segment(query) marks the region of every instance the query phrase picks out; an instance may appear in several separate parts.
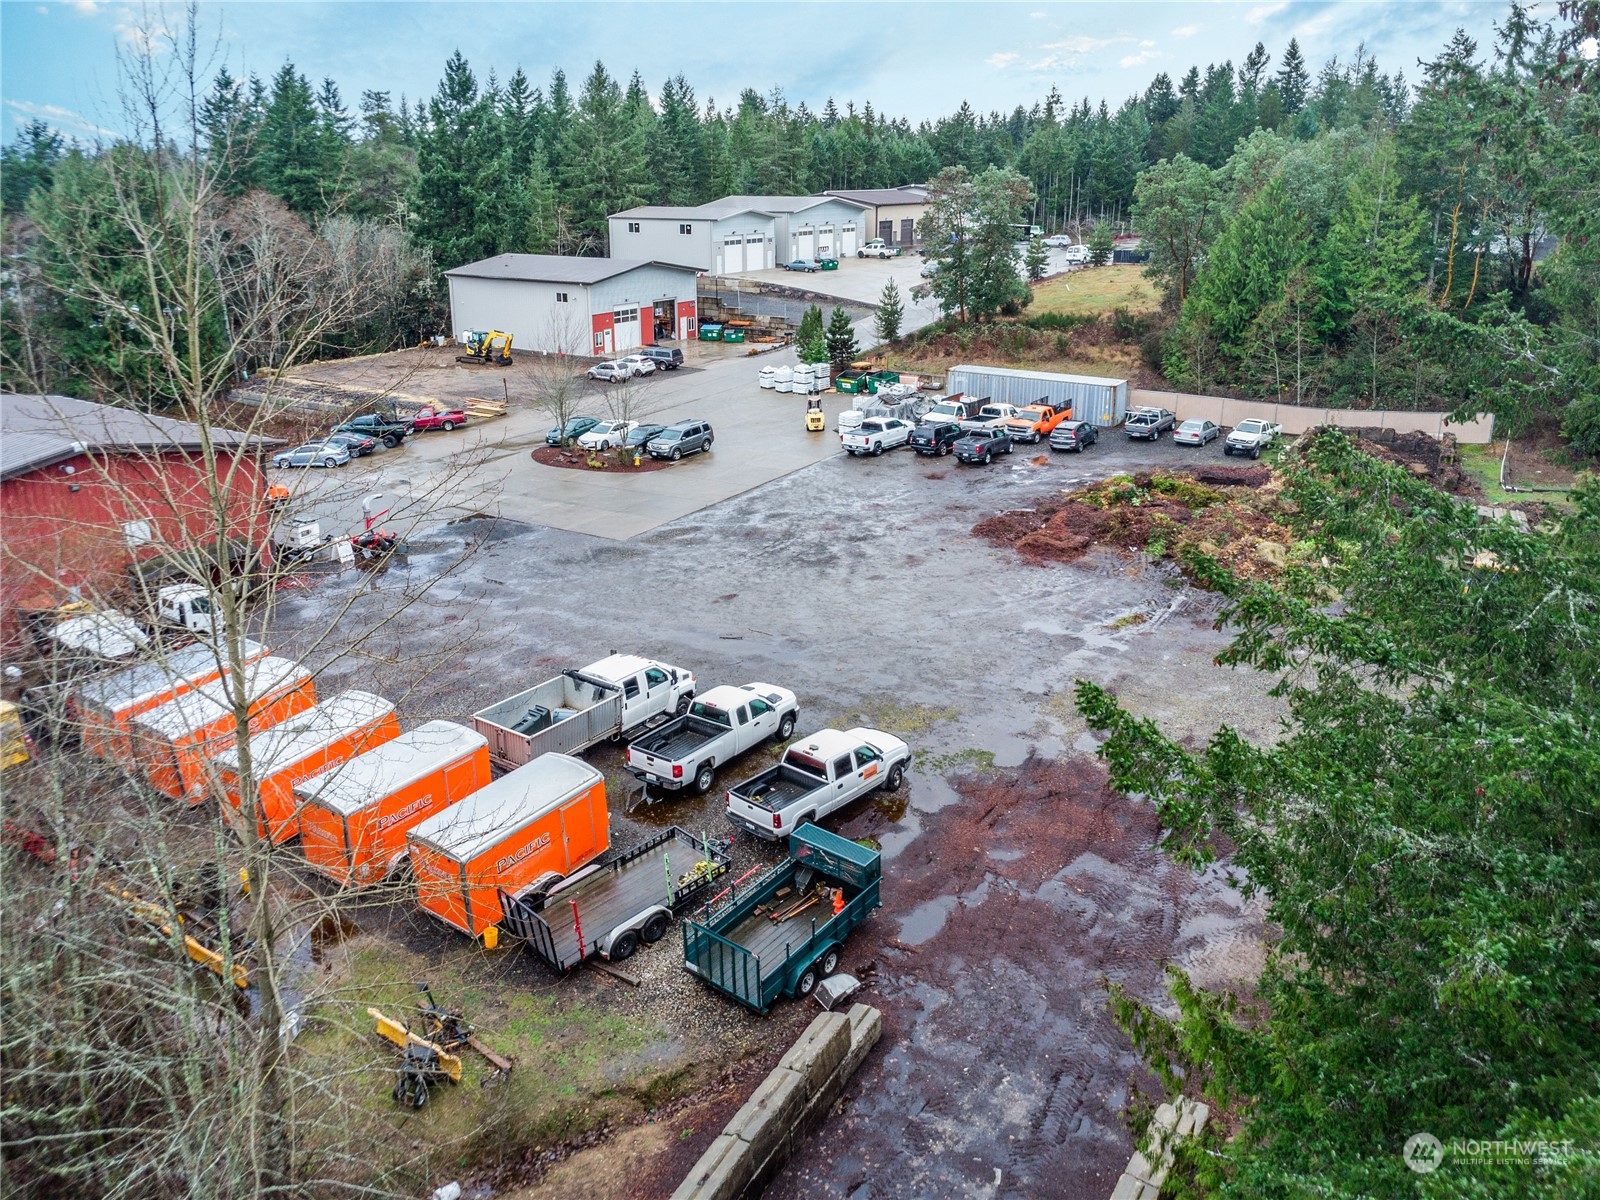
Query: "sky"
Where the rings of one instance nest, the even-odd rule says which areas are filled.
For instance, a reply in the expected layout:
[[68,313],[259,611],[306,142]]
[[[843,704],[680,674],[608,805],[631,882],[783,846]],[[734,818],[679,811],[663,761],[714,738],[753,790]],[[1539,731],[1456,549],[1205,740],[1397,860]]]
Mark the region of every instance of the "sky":
[[[449,52],[460,47],[481,81],[492,70],[503,80],[519,65],[539,85],[559,66],[576,86],[598,57],[622,81],[638,69],[653,95],[670,74],[684,73],[702,106],[709,97],[726,107],[748,86],[765,93],[779,86],[792,103],[871,102],[881,114],[931,120],[954,110],[964,98],[979,112],[1030,107],[1055,85],[1069,102],[1106,99],[1113,107],[1165,70],[1176,79],[1191,65],[1242,59],[1259,40],[1273,56],[1272,70],[1291,37],[1296,37],[1313,72],[1331,56],[1348,60],[1363,42],[1384,70],[1418,80],[1417,60],[1434,57],[1458,26],[1466,29],[1487,53],[1505,0],[1223,0],[1048,3],[849,3],[749,0],[738,3],[482,3],[463,0],[199,3],[199,4],[207,77],[224,64],[235,76],[272,74],[289,60],[315,84],[331,76],[352,112],[365,88],[422,98],[434,92]],[[112,137],[121,130],[118,61],[138,48],[146,30],[178,27],[183,6],[82,0],[3,0],[0,6],[0,136],[8,141],[22,124],[37,117],[83,142]]]

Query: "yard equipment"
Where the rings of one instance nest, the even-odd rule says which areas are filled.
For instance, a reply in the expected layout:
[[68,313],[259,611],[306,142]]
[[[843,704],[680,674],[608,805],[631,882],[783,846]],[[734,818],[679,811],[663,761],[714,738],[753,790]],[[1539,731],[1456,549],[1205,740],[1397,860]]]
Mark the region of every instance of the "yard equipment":
[[33,755],[31,740],[24,730],[20,707],[11,701],[0,701],[0,771],[28,761]]
[[499,330],[483,331],[464,331],[462,339],[468,353],[456,357],[456,362],[472,365],[510,366],[512,361],[511,354],[513,335]]
[[484,1086],[494,1085],[510,1075],[514,1062],[489,1049],[478,1040],[474,1030],[461,1013],[445,1010],[437,1004],[427,983],[423,981],[415,985],[426,1001],[419,1005],[421,1035],[408,1029],[403,1023],[388,1017],[375,1007],[367,1010],[376,1021],[376,1034],[400,1047],[402,1056],[392,1094],[397,1102],[418,1110],[426,1104],[430,1089],[446,1081],[458,1085],[462,1076],[461,1047],[469,1046],[491,1063],[495,1070],[482,1081]]
[[805,427],[808,432],[824,432],[826,427],[826,418],[822,408],[820,397],[813,396],[808,399],[805,417]]

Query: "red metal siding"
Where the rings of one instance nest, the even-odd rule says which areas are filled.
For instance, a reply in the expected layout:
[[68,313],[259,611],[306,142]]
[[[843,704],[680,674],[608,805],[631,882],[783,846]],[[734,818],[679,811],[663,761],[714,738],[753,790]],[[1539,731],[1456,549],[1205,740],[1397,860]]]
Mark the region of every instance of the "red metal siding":
[[[105,457],[84,455],[0,482],[0,510],[4,515],[5,555],[0,561],[0,638],[10,647],[17,635],[17,607],[48,607],[65,599],[68,587],[78,587],[87,599],[125,583],[127,565],[136,558],[154,557],[183,545],[215,543],[218,533],[208,500],[203,463],[181,452]],[[227,538],[236,541],[264,542],[269,526],[260,464],[252,453],[235,461],[219,455],[218,476],[228,481]],[[137,520],[148,523],[151,541],[140,549],[129,549],[124,525]]]

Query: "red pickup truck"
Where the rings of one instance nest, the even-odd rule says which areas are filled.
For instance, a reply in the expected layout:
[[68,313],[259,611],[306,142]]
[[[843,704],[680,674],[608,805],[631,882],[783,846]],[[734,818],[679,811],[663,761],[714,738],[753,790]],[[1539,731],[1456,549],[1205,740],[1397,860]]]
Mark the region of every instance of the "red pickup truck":
[[463,410],[453,409],[438,411],[430,407],[423,407],[410,420],[411,427],[414,432],[433,430],[451,431],[467,423],[467,415]]

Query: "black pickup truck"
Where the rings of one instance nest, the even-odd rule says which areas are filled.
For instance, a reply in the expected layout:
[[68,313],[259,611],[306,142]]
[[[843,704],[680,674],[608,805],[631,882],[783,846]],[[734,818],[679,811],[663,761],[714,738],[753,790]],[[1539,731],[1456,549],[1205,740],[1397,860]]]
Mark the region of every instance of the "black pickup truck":
[[408,423],[395,416],[379,414],[366,414],[353,417],[333,427],[332,433],[357,433],[376,438],[387,448],[392,449],[399,445],[412,429]]

